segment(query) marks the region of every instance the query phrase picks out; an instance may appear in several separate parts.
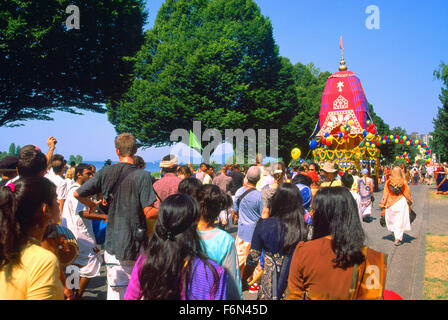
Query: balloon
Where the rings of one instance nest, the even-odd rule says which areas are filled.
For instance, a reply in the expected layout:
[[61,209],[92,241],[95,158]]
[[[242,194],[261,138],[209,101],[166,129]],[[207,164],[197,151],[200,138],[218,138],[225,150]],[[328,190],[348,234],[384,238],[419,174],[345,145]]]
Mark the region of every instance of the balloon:
[[366,137],[367,137],[368,140],[371,140],[373,136],[370,132],[369,132]]
[[341,132],[345,132],[345,129],[342,125],[340,128]]
[[399,144],[403,144],[404,142],[402,138],[399,142],[401,143]]
[[349,120],[348,124],[351,125],[353,125],[354,121],[353,123],[353,120]]
[[377,131],[374,127],[371,131],[372,134],[375,134]]
[[399,141],[397,138],[393,141],[396,143],[400,142]]
[[312,140],[309,145],[311,150],[313,150],[317,147],[318,143],[316,140]]
[[386,140],[382,140],[382,144],[386,144]]
[[326,145],[326,140],[327,139],[323,138],[321,140],[322,145]]
[[301,154],[301,150],[298,148],[294,148],[293,150],[292,148],[291,155],[294,160],[295,160],[299,158]]
[[341,132],[338,133],[339,138],[341,138],[345,135]]
[[332,141],[327,139],[326,141],[326,145],[329,146],[331,146],[332,142]]
[[366,142],[366,147],[370,147],[370,142]]
[[410,143],[409,140],[408,142],[407,140],[406,145],[408,145],[409,147]]
[[370,125],[371,121],[369,120],[367,120],[366,123],[368,125]]
[[326,139],[330,134],[329,133],[325,133],[324,136]]
[[407,136],[403,136],[403,140],[407,141],[406,140],[408,139]]
[[349,132],[351,131],[351,127],[349,127],[351,126],[347,127],[346,131]]

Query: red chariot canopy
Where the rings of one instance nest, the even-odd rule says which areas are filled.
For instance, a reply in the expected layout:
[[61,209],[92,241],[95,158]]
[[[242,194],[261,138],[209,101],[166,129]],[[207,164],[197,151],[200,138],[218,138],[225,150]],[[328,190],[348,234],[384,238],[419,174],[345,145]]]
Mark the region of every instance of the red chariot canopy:
[[319,120],[314,131],[313,136],[318,136],[323,137],[325,133],[334,134],[340,131],[340,126],[348,123],[351,119],[353,122],[351,129],[350,134],[362,134],[366,126],[366,121],[371,119],[367,106],[367,101],[359,79],[352,71],[340,71],[333,74],[328,78],[325,89],[322,96],[321,106]]

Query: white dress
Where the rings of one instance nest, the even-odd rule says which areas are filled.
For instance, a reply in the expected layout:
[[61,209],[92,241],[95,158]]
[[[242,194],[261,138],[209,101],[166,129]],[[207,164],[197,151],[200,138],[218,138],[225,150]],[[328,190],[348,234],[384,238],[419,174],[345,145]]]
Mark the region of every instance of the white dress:
[[401,241],[403,237],[404,231],[410,231],[411,229],[410,221],[409,216],[409,206],[406,199],[403,195],[402,198],[393,205],[385,210],[385,217],[387,228],[390,231],[394,233],[394,238]]

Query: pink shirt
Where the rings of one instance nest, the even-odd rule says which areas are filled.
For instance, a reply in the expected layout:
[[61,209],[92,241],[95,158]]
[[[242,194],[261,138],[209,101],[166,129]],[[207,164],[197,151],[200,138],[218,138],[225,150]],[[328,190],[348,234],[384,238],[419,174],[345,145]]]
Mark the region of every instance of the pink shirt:
[[[154,183],[154,189],[156,192],[158,196],[154,206],[159,209],[161,202],[161,201],[165,200],[167,197],[178,192],[178,186],[182,179],[178,177],[173,173],[166,173],[164,177]],[[159,199],[160,196],[160,201]]]

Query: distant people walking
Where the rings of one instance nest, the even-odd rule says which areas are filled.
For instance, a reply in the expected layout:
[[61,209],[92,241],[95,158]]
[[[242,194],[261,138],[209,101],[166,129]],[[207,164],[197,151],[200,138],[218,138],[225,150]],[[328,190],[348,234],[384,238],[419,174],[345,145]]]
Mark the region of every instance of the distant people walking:
[[361,198],[361,210],[362,218],[364,222],[370,222],[370,218],[372,211],[372,206],[373,184],[373,179],[368,177],[368,170],[365,168],[361,170],[361,177],[357,180],[358,184],[358,193]]
[[390,178],[386,183],[383,193],[382,199],[379,206],[382,211],[381,215],[385,217],[387,229],[393,233],[395,239],[394,244],[397,246],[402,243],[403,235],[405,231],[411,231],[411,226],[409,214],[410,212],[410,206],[413,202],[408,184],[407,184],[405,175],[400,167],[395,167],[392,171]]
[[94,177],[86,182],[73,193],[75,197],[89,208],[89,214],[95,214],[98,208],[97,204],[88,197],[102,193],[105,201],[109,204],[108,208],[104,258],[107,267],[107,281],[108,285],[107,300],[114,300],[123,299],[133,267],[143,246],[147,240],[147,231],[146,218],[151,219],[157,217],[157,210],[154,206],[156,198],[152,184],[151,174],[146,171],[137,169],[133,164],[133,157],[137,151],[136,139],[132,134],[122,133],[115,138],[115,146],[120,162],[114,165],[105,167],[96,173]]
[[442,194],[447,195],[448,193],[448,165],[445,161],[445,163],[441,164],[440,165],[436,172],[436,180],[437,194]]
[[141,299],[152,300],[226,300],[227,271],[212,260],[208,259],[202,248],[199,235],[196,229],[200,215],[200,211],[197,201],[185,194],[176,194],[170,196],[162,202],[153,235],[149,241],[147,251],[139,257],[135,265],[125,296],[125,300],[137,300]]
[[324,187],[318,191],[313,201],[313,240],[299,243],[295,249],[290,268],[288,283],[287,300],[342,300],[357,299],[366,300],[370,299],[377,300],[383,299],[386,276],[386,261],[384,253],[376,251],[364,246],[365,235],[360,222],[356,203],[349,191],[344,187]]

